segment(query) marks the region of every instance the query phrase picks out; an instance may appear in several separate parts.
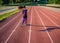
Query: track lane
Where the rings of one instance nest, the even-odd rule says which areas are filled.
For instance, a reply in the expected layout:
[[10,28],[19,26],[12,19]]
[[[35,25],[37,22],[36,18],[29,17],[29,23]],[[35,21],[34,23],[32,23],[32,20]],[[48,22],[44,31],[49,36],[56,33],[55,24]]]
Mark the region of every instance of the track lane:
[[[47,18],[46,16],[48,16],[48,18],[52,18],[51,20],[54,22],[52,25],[54,24],[54,26],[53,27],[49,27],[47,28],[48,31],[51,31],[49,33],[54,41],[54,43],[60,43],[60,41],[59,41],[60,39],[59,39],[60,37],[59,36],[60,36],[59,32],[60,33],[60,30],[59,29],[60,29],[60,27],[59,27],[60,25],[57,24],[57,22],[55,22],[55,20],[53,20],[53,18],[51,16],[49,16],[50,14],[47,14],[48,12],[46,13],[40,9],[40,10],[38,9],[42,13],[43,12],[43,15]],[[48,23],[45,22],[46,24]],[[46,14],[44,15],[44,13]],[[56,17],[58,18],[57,16]],[[60,23],[58,22],[60,24]],[[57,14],[58,15],[58,14]],[[46,16],[45,15],[46,15]],[[44,20],[43,20],[44,21]],[[55,24],[54,24],[55,23]]]
[[[43,21],[44,21],[45,26],[48,26],[46,27],[50,26],[54,26],[53,22],[51,20],[50,22],[50,18],[49,20],[45,15],[46,15],[44,12],[40,10],[38,6],[36,6],[36,11],[37,9],[38,13],[41,13],[39,15],[41,16]],[[43,14],[44,14],[44,15],[43,16]]]
[[[19,13],[15,14],[17,16],[12,15],[14,16],[8,18],[11,19],[6,21],[7,24],[5,24],[3,21],[2,24],[4,23],[5,25],[3,25],[0,29],[0,43],[4,43],[4,42],[8,37],[14,29],[16,26],[16,25],[21,18],[22,16],[20,11]],[[13,18],[13,19],[12,20],[12,18]],[[7,22],[8,22],[9,23],[7,23]]]
[[[22,16],[18,17],[12,22],[8,26],[6,26],[6,28],[3,28],[3,30],[2,31],[0,31],[0,33],[2,33],[2,31],[3,31],[3,34],[2,35],[0,35],[1,36],[1,39],[0,40],[1,43],[4,43],[5,42],[5,43],[60,43],[59,39],[60,40],[60,35],[59,32],[60,32],[59,27],[57,27],[57,25],[60,26],[57,24],[57,22],[54,22],[54,21],[56,21],[56,19],[53,20],[54,17],[49,14],[46,13],[47,11],[45,12],[45,10],[43,10],[43,9],[37,6],[31,6],[31,7],[29,7],[30,8],[30,10],[28,8],[29,12],[28,12],[28,20],[27,20],[27,26],[23,26],[23,27],[21,27],[21,23],[18,23],[21,20]],[[54,15],[56,18],[60,18]],[[10,34],[13,34],[10,36]],[[5,40],[8,39],[8,41]],[[52,20],[53,22],[50,21]],[[44,14],[46,14],[46,16]],[[48,18],[46,16],[48,16]],[[50,18],[49,20],[48,18]],[[49,32],[47,33],[47,31]],[[11,33],[12,31],[13,33]],[[10,36],[10,38],[8,38]],[[16,25],[17,25],[17,28]],[[28,31],[31,30],[31,31]],[[32,19],[32,21],[31,20]],[[52,19],[50,20],[50,19]],[[17,29],[15,30],[15,29]],[[48,34],[50,34],[48,35]],[[51,35],[49,36],[49,35]],[[52,14],[52,13],[51,13]],[[18,14],[19,15],[19,14]],[[20,18],[20,19],[19,18]],[[54,22],[54,23],[53,23]],[[60,24],[60,23],[59,23]],[[18,24],[18,25],[17,24]],[[56,25],[57,24],[57,25]],[[16,28],[15,28],[16,27]],[[58,29],[57,28],[58,28]],[[14,32],[13,31],[14,31]]]
[[[11,16],[4,20],[5,21],[0,22],[0,28],[5,27],[4,25],[11,23],[10,22],[14,21],[14,19],[18,17],[20,13],[20,16],[22,16],[20,12],[23,12],[21,11],[19,12],[18,12],[15,14]],[[26,8],[29,9],[29,7]]]
[[[50,40],[46,33],[39,30],[43,30],[43,27],[39,27],[42,26],[42,24],[40,18],[37,15],[36,11],[33,10],[33,12],[32,12],[32,24],[29,25],[32,26],[32,33],[31,33],[31,38],[30,39],[31,39],[31,42],[30,43],[51,43],[51,41]],[[37,10],[33,7],[33,9]],[[37,20],[37,19],[39,19]],[[39,21],[38,21],[39,20]],[[37,24],[36,24],[37,23]]]
[[[46,8],[47,7],[42,7],[40,5],[40,8],[42,8],[43,11],[45,9],[47,11],[44,11],[48,14],[56,19],[58,20],[56,21],[58,21],[60,17],[60,13],[58,13]],[[51,15],[51,14],[52,14],[53,15]],[[57,17],[58,17],[58,18],[57,19]]]
[[[42,12],[46,13],[46,15],[48,15],[56,24],[60,25],[60,21],[59,18],[60,18],[60,16],[59,16],[60,14],[57,14],[57,13],[53,14],[51,12],[49,12],[49,9],[47,10],[44,7],[41,8],[41,7],[39,7]],[[45,10],[44,9],[45,9]],[[46,11],[45,10],[46,10]],[[56,14],[56,15],[55,15]]]
[[5,27],[0,30],[0,43],[3,43],[12,31],[18,22],[19,19],[18,18],[22,18],[20,17],[17,18],[17,21],[15,20]]
[[[58,16],[59,14],[60,17],[60,13],[58,12],[52,11],[54,10],[49,9],[46,7],[41,6],[39,7],[44,8],[48,11],[57,16]],[[58,14],[58,15],[57,15],[57,14]]]
[[19,12],[11,16],[4,20],[5,21],[0,22],[0,28],[4,26],[3,25],[9,24],[10,21],[12,21],[20,15],[18,14],[22,14]]
[[[28,43],[31,43],[31,35],[32,31],[32,27],[31,25],[28,31],[29,33],[28,39]],[[30,24],[32,24],[32,14],[33,10],[32,12],[33,8],[31,8],[31,15],[30,20]]]
[[[12,34],[12,36],[10,38],[7,43],[28,43],[28,35],[29,34],[28,31],[30,26],[23,26],[23,27],[21,27],[21,22],[20,25],[19,24],[15,32],[14,32],[14,34]],[[30,19],[30,17],[31,15],[30,14],[31,7],[30,7],[30,10],[28,8],[29,12],[28,15],[30,15],[30,16],[28,16],[29,17],[28,19]],[[28,21],[29,22],[30,20]],[[20,21],[20,20],[19,20]]]

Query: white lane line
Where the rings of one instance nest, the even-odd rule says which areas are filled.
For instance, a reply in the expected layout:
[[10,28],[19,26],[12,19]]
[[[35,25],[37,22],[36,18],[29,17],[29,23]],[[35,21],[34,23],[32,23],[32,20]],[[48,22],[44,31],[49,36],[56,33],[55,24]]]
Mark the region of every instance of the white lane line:
[[[13,20],[11,20],[0,28],[0,30],[7,26],[7,25],[19,16],[19,15],[14,18],[11,19]],[[23,13],[18,13],[21,15]],[[29,8],[28,13],[30,10]]]
[[45,17],[46,15],[46,19],[47,18],[54,24],[58,27],[60,26],[57,24],[49,17],[44,13],[41,11],[40,11]]
[[53,17],[55,17],[53,18],[59,20],[59,18],[52,14],[51,15]]
[[[0,28],[0,31],[2,29],[15,19],[20,15],[17,16],[4,25]],[[19,14],[21,14],[20,12]]]
[[18,23],[15,28],[6,40],[5,43],[9,42],[8,41],[16,30],[17,28],[20,24],[22,20],[22,18]]
[[[47,14],[49,14],[53,17],[55,17],[53,18],[59,20],[58,16],[57,18],[56,15],[54,15],[50,13]],[[43,10],[45,9],[40,9]],[[40,7],[39,6],[39,8],[40,8]],[[48,9],[47,8],[47,10],[48,10]]]
[[[5,43],[7,43],[10,38],[16,30],[18,26],[19,26],[23,18],[22,17],[21,21],[20,20],[15,28],[6,40]],[[28,13],[30,10],[29,8],[29,10]]]
[[[43,25],[44,29],[46,29],[45,25],[42,19],[38,13],[36,9],[35,12],[36,12],[38,16],[41,21],[42,25]],[[51,37],[47,29],[46,31],[48,36],[51,42],[51,43],[55,43],[54,42]]]
[[[32,30],[31,29],[32,27],[30,25],[30,28],[28,32],[29,32],[28,43],[30,43],[31,38],[31,34]],[[31,15],[30,24],[32,24],[32,12],[31,10]],[[31,9],[32,11],[32,8]]]
[[60,12],[57,12],[52,9],[49,8],[51,7],[43,7],[50,10],[49,11],[56,15],[55,13],[57,13],[60,17]]

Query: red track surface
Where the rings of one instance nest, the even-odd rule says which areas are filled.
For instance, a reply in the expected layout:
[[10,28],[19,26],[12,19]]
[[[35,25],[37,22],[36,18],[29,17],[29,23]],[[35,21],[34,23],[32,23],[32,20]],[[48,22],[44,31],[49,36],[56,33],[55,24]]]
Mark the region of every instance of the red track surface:
[[22,17],[22,16],[21,12],[17,13],[14,15],[8,18],[2,22],[0,22],[0,43],[60,43],[60,19],[59,21],[60,17],[60,14],[52,11],[43,7],[39,6],[32,6],[28,7],[28,18],[27,23],[28,21],[27,26],[25,26],[21,27]]

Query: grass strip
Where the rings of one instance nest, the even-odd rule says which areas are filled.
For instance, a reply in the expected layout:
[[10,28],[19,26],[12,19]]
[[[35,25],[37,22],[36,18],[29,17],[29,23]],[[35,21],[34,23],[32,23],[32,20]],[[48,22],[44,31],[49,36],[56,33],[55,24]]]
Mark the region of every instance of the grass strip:
[[60,5],[56,4],[48,4],[45,6],[49,7],[60,8]]
[[2,15],[0,15],[0,21],[2,21],[3,20],[16,13],[20,11],[18,10],[18,9],[11,12],[6,13]]

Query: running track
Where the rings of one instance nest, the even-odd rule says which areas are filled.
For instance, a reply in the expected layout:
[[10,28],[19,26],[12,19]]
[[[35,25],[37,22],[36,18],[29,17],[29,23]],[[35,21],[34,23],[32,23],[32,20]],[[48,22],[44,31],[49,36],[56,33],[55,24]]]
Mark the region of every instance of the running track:
[[60,43],[60,14],[56,12],[50,10],[44,7],[40,6],[30,6],[26,9],[28,9],[28,15],[27,26],[25,26],[21,27],[22,17],[22,13],[21,12],[15,13],[17,14],[13,15],[5,20],[1,22],[0,23],[0,43]]

